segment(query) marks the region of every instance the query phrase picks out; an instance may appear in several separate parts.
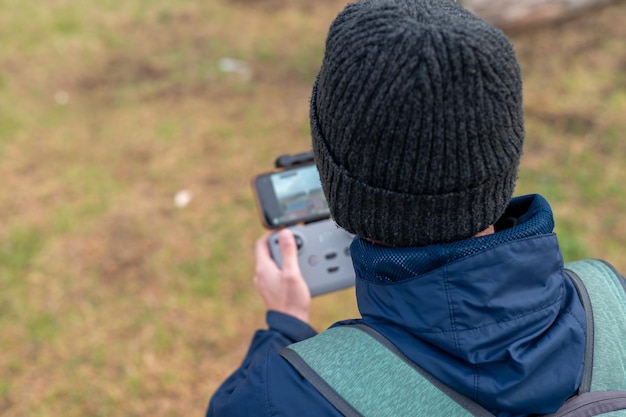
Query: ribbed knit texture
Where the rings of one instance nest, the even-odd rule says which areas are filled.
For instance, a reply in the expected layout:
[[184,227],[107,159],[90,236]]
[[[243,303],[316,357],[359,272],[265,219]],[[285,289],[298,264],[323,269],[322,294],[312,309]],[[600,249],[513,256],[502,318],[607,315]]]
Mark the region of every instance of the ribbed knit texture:
[[311,114],[312,143],[323,187],[334,219],[340,226],[361,237],[396,246],[418,246],[464,239],[485,229],[500,217],[512,196],[524,139],[521,74],[512,46],[504,34],[449,0],[364,0],[348,5],[337,17],[329,29],[324,60],[312,91]]

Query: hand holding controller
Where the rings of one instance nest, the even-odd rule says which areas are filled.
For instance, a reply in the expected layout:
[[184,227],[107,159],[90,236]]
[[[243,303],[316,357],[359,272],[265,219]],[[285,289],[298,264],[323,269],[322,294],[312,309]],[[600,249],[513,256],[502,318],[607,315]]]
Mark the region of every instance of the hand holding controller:
[[266,234],[257,240],[255,248],[255,255],[256,259],[254,279],[254,285],[263,299],[267,309],[276,311],[296,317],[304,322],[308,322],[311,297],[310,292],[302,275],[298,264],[296,243],[289,231],[283,230],[279,236],[280,240],[279,244],[281,252],[284,256],[285,261],[282,269],[279,268],[271,256],[268,243],[270,233]]
[[[311,296],[315,296],[345,288],[354,285],[355,274],[350,255],[349,247],[354,236],[337,226],[333,220],[329,219],[303,225],[289,227],[293,234],[298,248],[298,262],[303,276],[309,288]],[[277,235],[277,231],[270,236],[269,241],[270,252],[277,265],[281,268],[282,262],[280,249]]]

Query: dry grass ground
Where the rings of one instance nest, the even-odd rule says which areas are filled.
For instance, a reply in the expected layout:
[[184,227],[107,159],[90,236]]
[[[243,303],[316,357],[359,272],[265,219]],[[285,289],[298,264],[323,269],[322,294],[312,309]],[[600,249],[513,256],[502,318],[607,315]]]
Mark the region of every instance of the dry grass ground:
[[[253,330],[264,325],[264,308],[251,287],[253,241],[262,232],[249,187],[250,176],[270,168],[276,155],[308,149],[308,101],[310,85],[320,62],[326,28],[345,1],[226,0],[209,2],[142,0],[116,2],[0,0],[0,216],[0,416],[159,416],[202,415],[211,394],[243,357]],[[524,70],[528,141],[517,193],[541,192],[553,203],[557,218],[557,230],[568,260],[583,256],[606,257],[626,272],[625,173],[626,51],[626,2],[621,1],[570,22],[512,35]],[[350,289],[313,300],[313,324],[320,329],[357,313]],[[248,70],[227,73],[221,65],[223,57],[244,61]],[[193,197],[183,209],[173,205],[174,195],[185,188]]]

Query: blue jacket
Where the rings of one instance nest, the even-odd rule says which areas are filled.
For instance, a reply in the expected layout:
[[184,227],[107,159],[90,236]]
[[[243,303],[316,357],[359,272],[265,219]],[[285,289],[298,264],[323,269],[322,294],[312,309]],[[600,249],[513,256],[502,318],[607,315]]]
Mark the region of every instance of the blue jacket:
[[[339,322],[333,326],[362,322],[374,328],[391,340],[406,356],[447,385],[479,403],[499,417],[509,417],[553,412],[576,391],[582,377],[585,334],[585,314],[574,287],[564,273],[562,256],[554,233],[552,212],[547,202],[537,194],[513,199],[494,234],[453,243],[415,248],[394,248],[382,247],[357,238],[350,247],[357,277],[356,294],[362,319]],[[338,412],[277,353],[285,346],[315,335],[315,330],[294,318],[270,310],[267,315],[269,329],[257,331],[242,366],[225,381],[212,398],[207,413],[208,417],[229,416],[341,416]]]

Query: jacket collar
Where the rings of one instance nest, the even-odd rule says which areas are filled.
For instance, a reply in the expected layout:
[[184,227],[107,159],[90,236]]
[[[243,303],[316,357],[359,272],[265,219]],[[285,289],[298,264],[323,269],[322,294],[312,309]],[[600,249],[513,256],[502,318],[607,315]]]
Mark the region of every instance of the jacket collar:
[[[529,237],[549,234],[553,232],[554,222],[551,208],[546,200],[537,194],[514,198],[510,203],[502,218],[498,223],[515,223],[514,227],[506,228],[494,234],[447,244],[441,244],[418,247],[388,247],[375,244],[363,239],[356,238],[351,248],[352,257],[356,262],[357,271],[360,279],[375,282],[393,282],[405,279],[410,279],[436,269],[451,262],[464,257],[470,254],[477,253],[502,244]],[[500,229],[496,223],[496,230]]]
[[[359,308],[363,317],[391,321],[443,348],[455,350],[454,346],[463,335],[459,333],[470,334],[490,326],[500,326],[502,322],[534,312],[561,299],[563,262],[556,237],[552,232],[553,220],[551,209],[545,199],[537,195],[515,198],[504,215],[514,215],[518,220],[516,226],[487,236],[467,239],[460,242],[422,247],[397,248],[383,247],[358,238],[350,247],[357,276],[356,288]],[[501,346],[493,343],[492,348],[498,350]],[[498,335],[500,343],[509,343]],[[511,334],[514,339],[519,334]],[[462,349],[474,353],[471,349]]]
[[[356,288],[358,305],[364,321],[381,330],[405,351],[408,356],[444,382],[495,411],[507,404],[521,410],[539,406],[533,412],[548,412],[553,403],[564,400],[573,392],[580,377],[581,365],[564,367],[557,359],[582,357],[584,344],[584,313],[571,283],[565,278],[562,258],[556,237],[552,232],[554,223],[550,207],[542,197],[535,195],[513,199],[505,215],[519,219],[514,227],[485,236],[450,244],[411,248],[396,248],[382,247],[360,239],[354,240],[351,249],[357,277]],[[541,388],[532,379],[549,371],[563,379]],[[532,382],[536,385],[532,394],[526,391]],[[429,361],[418,355],[439,359]]]

